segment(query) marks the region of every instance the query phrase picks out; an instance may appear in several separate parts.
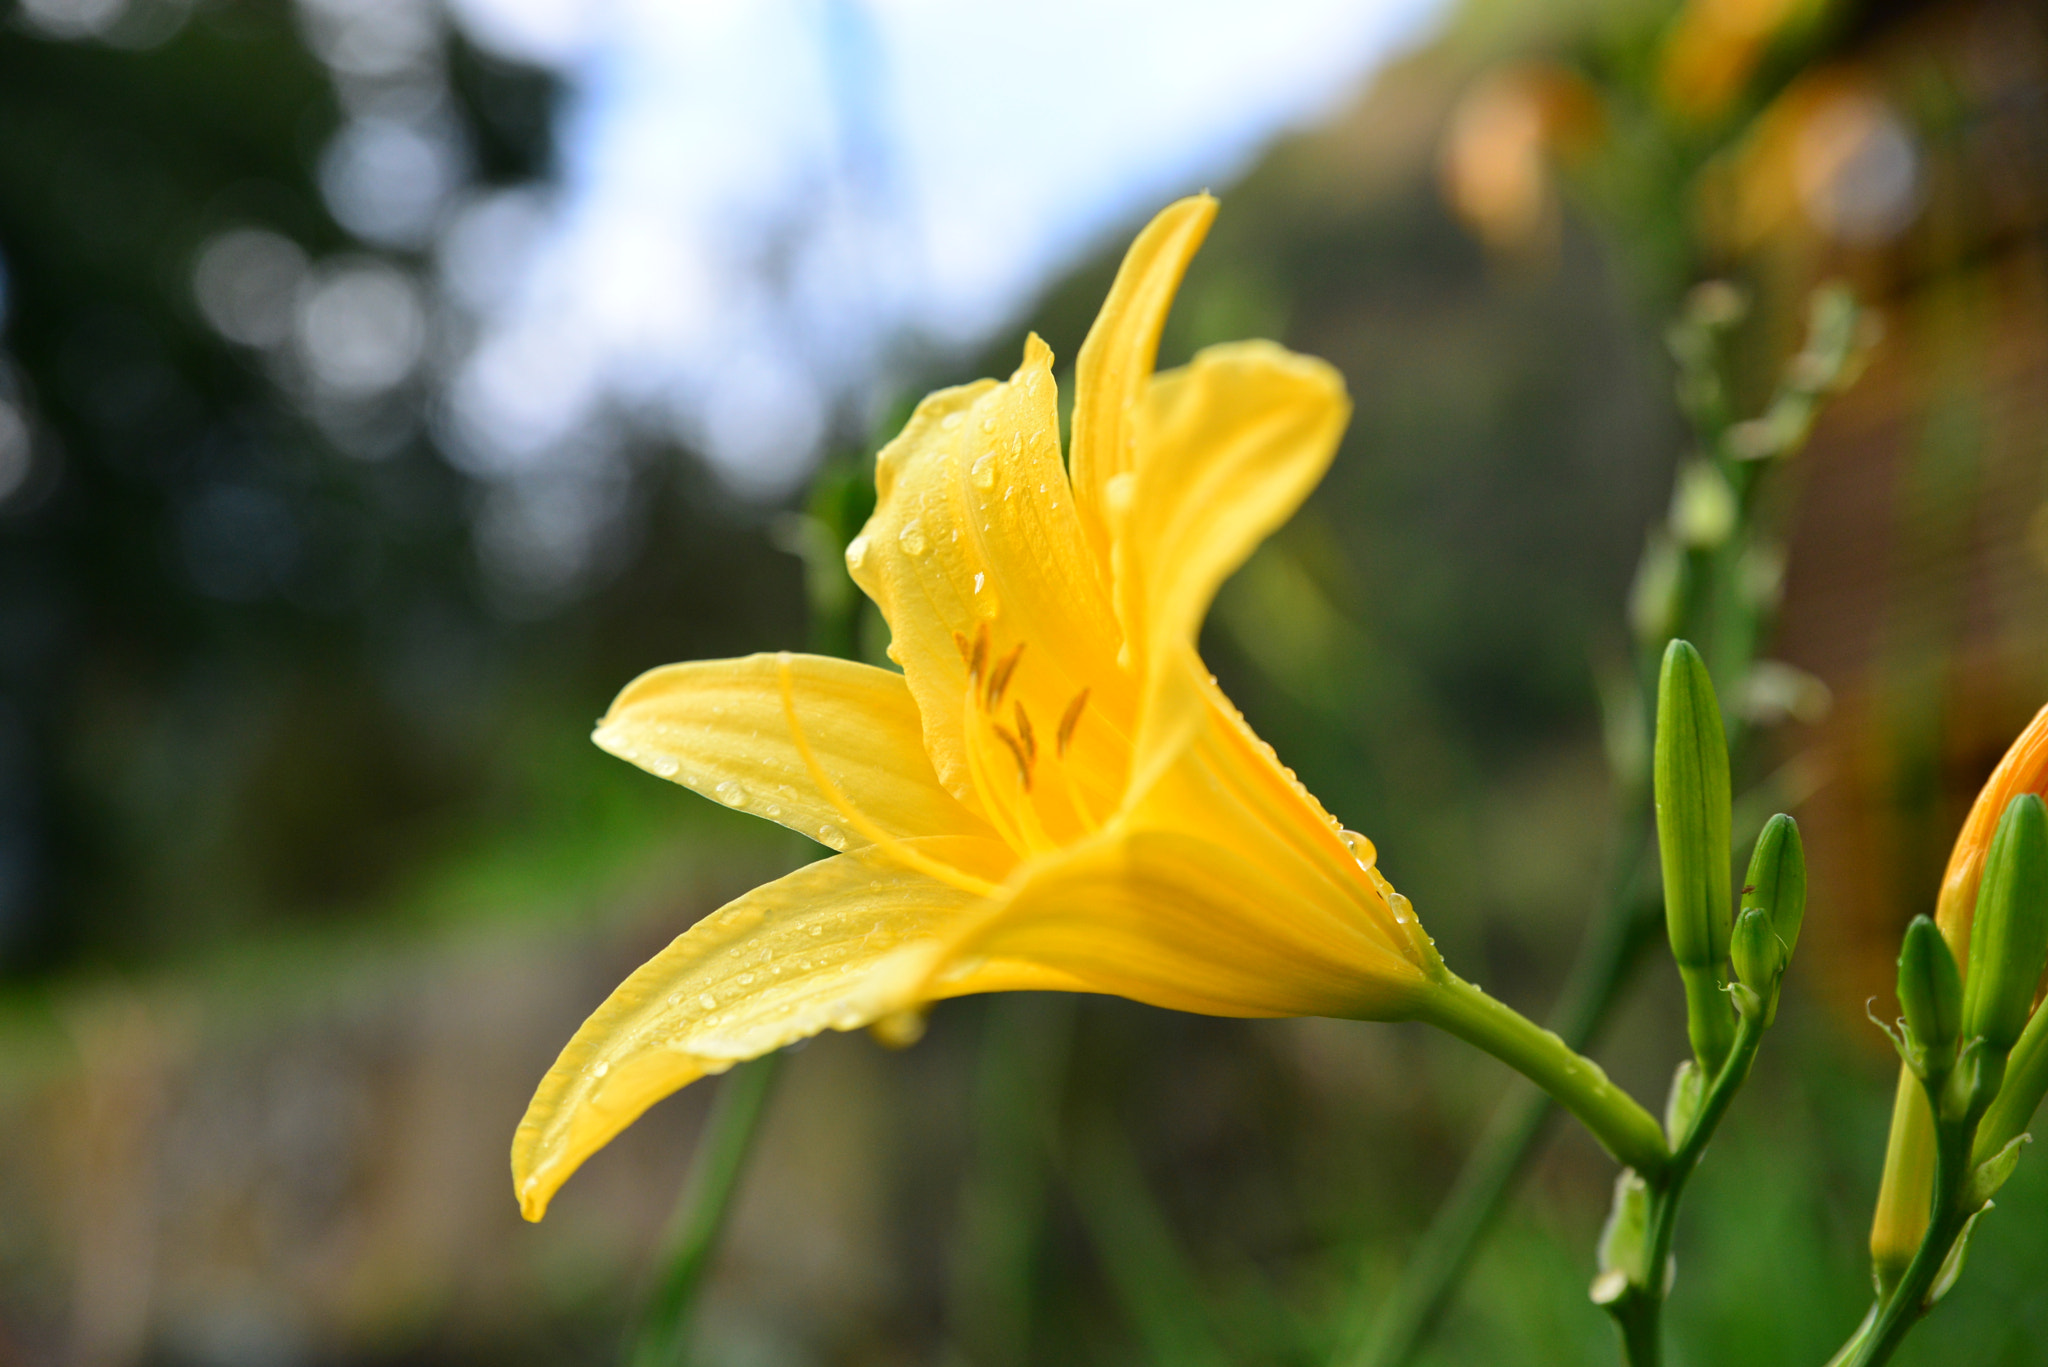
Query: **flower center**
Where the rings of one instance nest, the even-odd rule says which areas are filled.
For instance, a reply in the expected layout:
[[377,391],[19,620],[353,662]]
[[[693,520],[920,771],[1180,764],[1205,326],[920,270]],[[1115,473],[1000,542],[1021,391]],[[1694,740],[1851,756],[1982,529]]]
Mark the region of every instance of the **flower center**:
[[1024,854],[1044,854],[1100,829],[1101,821],[1084,796],[1068,754],[1086,712],[1092,689],[1084,684],[1065,704],[1048,750],[1041,748],[1038,730],[1022,697],[1010,695],[1028,644],[1020,640],[1005,653],[997,654],[987,623],[981,623],[971,641],[958,631],[953,636],[967,669],[963,717],[966,758],[971,779],[993,826],[1013,848]]

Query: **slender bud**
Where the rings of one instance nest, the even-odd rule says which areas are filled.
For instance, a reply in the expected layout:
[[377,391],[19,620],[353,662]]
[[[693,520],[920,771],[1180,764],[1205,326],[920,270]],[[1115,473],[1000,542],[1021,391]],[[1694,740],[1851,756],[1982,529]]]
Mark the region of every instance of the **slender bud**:
[[1689,1034],[1706,1074],[1716,1075],[1733,1042],[1733,1014],[1721,986],[1731,933],[1729,862],[1731,808],[1729,770],[1724,729],[1708,671],[1697,651],[1684,640],[1673,640],[1664,655],[1659,682],[1653,780],[1668,935],[1687,993]]
[[1797,943],[1805,908],[1807,879],[1803,848],[1796,821],[1782,812],[1772,817],[1758,837],[1740,899],[1741,905],[1765,910],[1788,961]]
[[1761,1012],[1767,1025],[1775,1013],[1777,986],[1785,965],[1784,949],[1766,911],[1758,907],[1749,907],[1737,918],[1731,942],[1731,955],[1739,986],[1735,990],[1740,1010],[1746,1015]]
[[1933,921],[1924,915],[1915,918],[1906,931],[1898,966],[1897,996],[1907,1031],[1907,1064],[1920,1078],[1939,1077],[1953,1067],[1962,1018],[1963,986],[1955,959]]
[[1964,1035],[1983,1038],[1985,1049],[2003,1055],[2014,1046],[2027,1022],[2048,950],[2048,809],[2037,795],[2025,792],[2008,802],[1985,860],[1970,942],[1969,969],[1962,1010]]

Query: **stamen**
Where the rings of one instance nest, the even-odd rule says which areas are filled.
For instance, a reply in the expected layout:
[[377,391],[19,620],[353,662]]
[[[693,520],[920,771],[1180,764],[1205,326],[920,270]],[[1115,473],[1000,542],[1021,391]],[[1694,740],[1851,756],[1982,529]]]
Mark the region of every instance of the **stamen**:
[[1017,763],[1020,784],[1025,792],[1029,794],[1031,787],[1031,759],[1017,736],[999,723],[991,722],[991,728],[1010,750]]
[[991,674],[986,699],[986,707],[992,714],[999,708],[1026,644],[1021,642],[1000,662]]
[[1090,688],[1084,686],[1068,705],[1060,721],[1056,735],[1056,755],[1063,759],[1090,695]]
[[1037,752],[1032,726],[1021,700],[1014,704],[1014,715],[1017,726],[1017,734],[1027,758],[1030,762],[1035,762]]
[[956,629],[951,635],[964,664],[968,663],[970,659],[970,647],[967,637]]
[[1091,834],[1100,830],[1101,823],[1085,800],[1074,775],[1073,767],[1060,764],[1055,767],[1061,778],[1065,795],[1069,804],[1085,829]]
[[987,736],[975,719],[975,685],[969,681],[966,698],[961,705],[965,745],[960,748],[967,758],[967,777],[980,795],[983,814],[1008,846],[1016,851],[1028,851],[1032,846],[1029,835],[1016,821],[1011,803],[1000,798],[994,776],[990,774]]
[[984,623],[978,626],[968,663],[968,671],[970,684],[978,683],[983,676],[983,669],[986,663],[989,644],[988,626]]
[[905,842],[882,829],[850,803],[818,762],[798,719],[794,705],[789,656],[786,652],[778,654],[778,680],[785,717],[793,740],[814,784],[843,819],[877,848],[912,869],[973,896],[988,897],[998,892],[998,886],[909,847]]

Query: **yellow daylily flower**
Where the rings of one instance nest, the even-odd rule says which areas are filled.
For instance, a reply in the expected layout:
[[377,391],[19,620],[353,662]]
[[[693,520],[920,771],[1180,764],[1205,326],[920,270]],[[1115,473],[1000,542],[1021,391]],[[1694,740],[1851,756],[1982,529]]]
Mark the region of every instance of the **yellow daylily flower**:
[[[656,1101],[694,1080],[827,1029],[854,1030],[967,993],[1037,988],[1097,992],[1209,1015],[1435,1019],[1525,1069],[1598,1092],[1605,1077],[1448,974],[1407,903],[1376,870],[1373,846],[1340,826],[1252,732],[1198,659],[1195,636],[1217,587],[1321,480],[1349,416],[1343,381],[1330,366],[1262,341],[1210,347],[1181,369],[1153,374],[1157,341],[1178,282],[1216,210],[1206,195],[1171,205],[1138,236],[1078,357],[1070,465],[1062,463],[1051,351],[1034,335],[1015,374],[931,394],[877,459],[878,508],[845,555],[854,580],[882,609],[901,671],[790,653],[664,666],[630,683],[595,731],[598,745],[661,776],[804,833],[841,852],[739,898],[690,929],[620,986],[576,1034],[542,1082],[513,1142],[513,1176],[524,1214],[535,1220],[577,1165]],[[1663,1152],[1656,1124],[1627,1102],[1639,1166]]]

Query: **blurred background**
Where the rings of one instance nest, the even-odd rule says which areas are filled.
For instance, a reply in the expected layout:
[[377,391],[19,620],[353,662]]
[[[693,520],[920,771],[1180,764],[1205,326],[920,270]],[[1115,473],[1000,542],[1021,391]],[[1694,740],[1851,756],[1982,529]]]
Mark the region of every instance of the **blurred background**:
[[[1249,718],[1347,825],[1364,830],[1464,975],[1534,1015],[1555,997],[1604,876],[1641,563],[1691,445],[1665,331],[1699,281],[1733,281],[1749,306],[1724,332],[1730,405],[1756,413],[1801,341],[1813,286],[1844,279],[1883,326],[1859,383],[1829,406],[1765,509],[1786,550],[1747,569],[1778,615],[1764,664],[1720,685],[1757,734],[1745,770],[1795,799],[1815,867],[1813,910],[1783,1017],[1688,1203],[1673,1316],[1685,1363],[1819,1363],[1868,1303],[1864,1241],[1897,1064],[1865,1014],[1981,780],[2048,691],[2048,22],[2030,0],[1337,0],[968,6],[912,0],[8,0],[0,9],[0,1367],[613,1363],[717,1082],[665,1102],[578,1175],[539,1227],[518,1220],[505,1155],[529,1092],[570,1032],[625,973],[707,910],[818,852],[598,753],[588,727],[630,676],[674,659],[803,647],[846,602],[836,557],[872,451],[926,389],[1011,368],[1030,326],[1069,364],[1131,231],[1169,198],[1208,186],[1224,209],[1170,324],[1164,361],[1216,340],[1269,335],[1340,366],[1358,410],[1335,470],[1304,512],[1225,588],[1203,650]],[[719,1364],[1325,1363],[1358,1338],[1507,1084],[1502,1068],[1412,1026],[1196,1020],[1111,1001],[1017,997],[946,1004],[913,1050],[829,1035],[784,1069],[702,1308],[701,1361]],[[1584,1294],[1612,1170],[1588,1140],[1558,1125],[1422,1362],[1608,1362],[1611,1332]],[[1998,1364],[2048,1361],[2048,1162],[2028,1161],[1977,1238],[1964,1282],[1901,1361]],[[1637,1093],[1656,1097],[1684,1044],[1674,974],[1652,965],[1599,1052]],[[874,656],[885,637],[854,613],[841,644]]]

